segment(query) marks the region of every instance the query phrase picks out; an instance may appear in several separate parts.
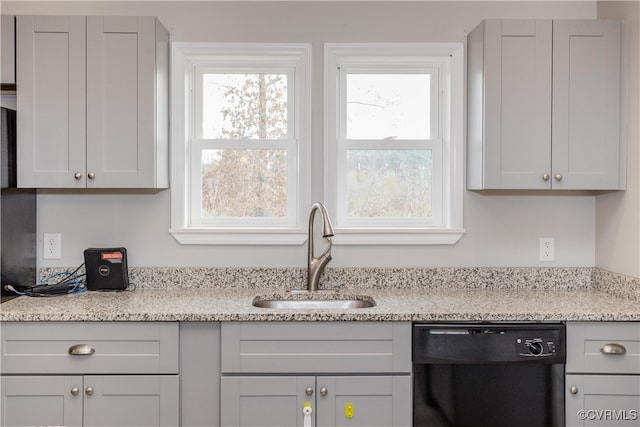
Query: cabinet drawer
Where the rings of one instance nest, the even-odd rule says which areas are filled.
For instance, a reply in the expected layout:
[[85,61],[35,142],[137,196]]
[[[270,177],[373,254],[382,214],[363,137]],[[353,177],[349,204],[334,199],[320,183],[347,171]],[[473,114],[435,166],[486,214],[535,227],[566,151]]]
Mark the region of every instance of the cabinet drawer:
[[[2,372],[6,374],[64,374],[68,373],[79,374],[177,374],[179,345],[178,334],[178,323],[148,322],[77,323],[73,322],[21,322],[2,324]],[[78,355],[70,355],[70,348],[77,345],[85,345],[94,350],[92,354]]]
[[221,364],[223,373],[332,373],[407,373],[411,371],[411,324],[407,322],[322,322],[318,323],[298,322],[236,322],[222,324],[221,337]]
[[[567,358],[566,373],[602,373],[625,374],[640,374],[640,322],[569,322],[566,329],[567,339]],[[624,349],[624,353],[611,353],[606,351],[609,350]]]
[[638,426],[640,422],[640,376],[632,375],[567,375],[565,400],[566,406],[566,427],[591,426],[597,427],[610,426]]

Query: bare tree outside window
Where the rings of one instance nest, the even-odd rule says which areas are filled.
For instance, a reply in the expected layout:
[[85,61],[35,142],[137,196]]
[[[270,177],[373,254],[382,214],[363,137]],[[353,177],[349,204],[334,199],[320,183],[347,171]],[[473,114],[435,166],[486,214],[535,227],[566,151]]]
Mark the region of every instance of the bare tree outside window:
[[348,217],[367,218],[428,218],[432,216],[432,176],[433,162],[431,150],[424,149],[416,150],[398,148],[398,140],[430,139],[430,74],[402,74],[346,73],[346,139],[354,140],[383,141],[374,149],[348,149],[346,161],[346,189],[347,212]]
[[347,198],[348,202],[347,211],[349,216],[379,218],[384,217],[423,218],[432,216],[431,190],[432,186],[432,154],[430,150],[349,150],[347,154],[347,183],[348,191]]
[[287,74],[203,74],[203,138],[241,141],[231,144],[234,148],[202,151],[202,215],[220,217],[286,217],[287,195],[287,151],[282,149],[271,149],[265,144],[265,149],[243,148],[242,141],[261,140],[274,140],[287,138]]

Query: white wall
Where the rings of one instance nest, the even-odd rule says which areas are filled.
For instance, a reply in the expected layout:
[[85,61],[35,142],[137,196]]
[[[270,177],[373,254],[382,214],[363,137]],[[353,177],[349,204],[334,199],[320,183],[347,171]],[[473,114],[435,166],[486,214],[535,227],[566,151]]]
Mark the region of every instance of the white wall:
[[[323,42],[463,42],[465,35],[484,18],[595,18],[596,2],[524,2],[233,2],[11,2],[2,0],[1,13],[32,14],[157,15],[170,31],[174,41],[285,42],[311,42],[313,47],[313,157],[313,199],[320,199],[322,192],[322,67]],[[593,266],[595,262],[595,196],[583,193],[501,193],[481,194],[466,191],[464,201],[464,223],[467,233],[456,245],[423,247],[355,246],[334,248],[333,266]],[[39,197],[39,237],[44,232],[61,232],[63,242],[63,259],[58,261],[39,260],[40,266],[73,266],[82,262],[82,251],[88,247],[118,245],[127,246],[131,266],[305,266],[306,254],[304,247],[180,246],[169,234],[170,195],[168,191],[154,192],[99,192],[41,191]],[[539,237],[556,237],[556,262],[540,263],[538,259],[538,241]]]
[[636,1],[617,2],[601,0],[598,4],[598,17],[624,19],[624,35],[629,55],[626,71],[629,77],[629,85],[626,91],[628,111],[627,122],[628,158],[627,167],[627,191],[597,196],[596,201],[596,265],[601,268],[634,277],[640,277],[640,127],[640,88],[638,76],[640,76],[640,3]]

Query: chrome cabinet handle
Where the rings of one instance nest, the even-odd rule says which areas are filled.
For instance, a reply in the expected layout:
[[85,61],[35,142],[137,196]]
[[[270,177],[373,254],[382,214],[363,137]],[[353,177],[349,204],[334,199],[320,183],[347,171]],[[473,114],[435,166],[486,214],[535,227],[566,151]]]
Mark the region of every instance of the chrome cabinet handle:
[[77,387],[73,387],[70,391],[71,395],[73,396],[77,396],[79,393],[79,389]]
[[557,182],[558,182],[562,181],[563,177],[561,174],[556,174],[554,177]]
[[546,182],[549,181],[550,177],[550,175],[546,173],[542,175],[543,182],[544,181]]
[[320,390],[321,397],[322,396],[326,396],[328,392],[327,388],[323,387]]
[[309,387],[307,388],[306,388],[305,392],[307,396],[311,396],[313,393],[313,388]]
[[89,345],[85,344],[77,344],[72,346],[71,346],[68,351],[69,355],[92,355],[95,351],[95,349]]
[[626,353],[626,349],[623,345],[615,343],[609,343],[604,345],[600,348],[600,352],[606,355],[622,355]]
[[80,172],[76,172],[74,175],[75,180],[80,180],[82,178],[82,174]]
[[578,389],[576,386],[572,386],[570,389],[570,393],[575,395],[576,394],[577,394],[579,390]]
[[95,178],[95,173],[91,172],[89,173],[88,173],[87,177],[92,180]]
[[92,395],[94,391],[92,387],[87,387],[85,391],[86,394],[90,396],[91,395]]

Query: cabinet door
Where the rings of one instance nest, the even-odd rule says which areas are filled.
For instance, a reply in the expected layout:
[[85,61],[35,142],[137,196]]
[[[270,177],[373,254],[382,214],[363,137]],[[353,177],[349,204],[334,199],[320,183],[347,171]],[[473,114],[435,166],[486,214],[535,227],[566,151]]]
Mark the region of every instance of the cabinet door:
[[550,189],[550,182],[542,177],[550,173],[551,155],[551,116],[552,26],[550,20],[487,20],[485,24],[484,45],[484,103],[485,179],[484,186],[488,189]]
[[591,426],[603,427],[612,426],[638,426],[640,422],[640,376],[634,375],[566,375],[566,427]]
[[[250,427],[298,427],[303,425],[304,420],[302,411],[305,402],[311,403],[313,408],[312,421],[312,426],[315,426],[314,418],[317,411],[314,404],[316,398],[315,377],[311,376],[263,376],[259,377],[243,376],[224,376],[221,380],[221,426]],[[312,391],[311,396],[305,393],[309,387]]]
[[2,397],[2,426],[16,426],[54,425],[59,426],[78,427],[82,426],[83,397],[82,392],[83,383],[81,376],[5,376],[0,378]]
[[[17,16],[16,50],[17,84],[20,89],[17,94],[17,133],[20,139],[17,149],[18,172],[17,179],[19,187],[85,187],[85,150],[86,140],[85,103],[85,17],[45,16]],[[75,179],[76,173],[81,178]]]
[[[553,173],[554,178],[553,187],[559,189],[615,189],[622,188],[620,152],[620,117],[621,71],[620,22],[615,20],[561,21],[553,22]],[[562,176],[560,182],[555,179],[556,175]]]
[[2,15],[0,24],[0,53],[1,57],[0,64],[0,83],[5,84],[15,84],[15,16],[11,15]]
[[148,426],[163,426],[170,427],[179,425],[179,380],[177,375],[167,376],[84,376],[84,423],[85,427]]
[[351,376],[317,377],[317,427],[337,427],[341,426],[366,427],[407,427],[411,425],[411,384],[410,376]]
[[156,103],[156,20],[152,17],[87,17],[87,172],[90,176],[86,187],[120,188],[127,187],[155,187]]

